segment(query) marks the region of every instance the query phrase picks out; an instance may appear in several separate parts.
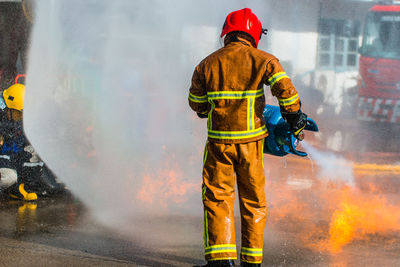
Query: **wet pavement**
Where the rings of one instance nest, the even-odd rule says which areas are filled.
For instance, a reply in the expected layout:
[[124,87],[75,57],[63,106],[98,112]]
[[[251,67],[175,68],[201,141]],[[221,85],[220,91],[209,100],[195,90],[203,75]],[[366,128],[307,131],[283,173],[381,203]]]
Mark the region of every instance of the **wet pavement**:
[[[400,266],[400,156],[396,152],[380,148],[390,146],[382,137],[380,144],[375,144],[378,149],[366,146],[361,150],[354,149],[366,140],[356,139],[351,140],[352,152],[346,151],[335,153],[336,157],[344,160],[339,162],[327,177],[312,159],[290,156],[283,158],[265,156],[265,161],[267,180],[266,187],[269,211],[265,235],[264,258],[263,266]],[[91,219],[90,211],[74,196],[66,194],[58,197],[41,199],[35,203],[29,203],[4,199],[0,201],[0,266],[191,266],[203,263],[203,221],[200,210],[197,216],[173,215],[167,216],[139,216],[133,220],[128,234],[117,227],[109,228],[102,226]],[[335,173],[345,169],[347,165],[351,166],[351,181],[336,179]],[[323,139],[317,140],[310,139],[310,143],[319,148]]]
[[[171,253],[162,253],[162,248],[156,249],[148,247],[141,239],[133,240],[100,226],[90,219],[87,212],[80,202],[76,200],[71,196],[64,196],[60,198],[39,200],[36,204],[17,201],[2,201],[0,208],[0,216],[1,220],[0,229],[0,266],[126,266],[188,266],[198,262],[192,253],[192,257]],[[182,226],[190,222],[181,219]],[[167,223],[169,218],[164,218]]]
[[[263,266],[400,266],[400,204],[399,193],[400,189],[399,174],[396,169],[383,170],[361,163],[355,169],[355,185],[351,187],[334,183],[324,183],[316,179],[317,173],[310,160],[291,157],[283,159],[266,156],[266,164],[277,166],[287,165],[278,172],[268,171],[267,190],[269,198],[269,208],[268,221],[266,229]],[[144,217],[132,222],[133,231],[128,236],[99,225],[92,220],[89,211],[76,199],[68,194],[61,197],[41,199],[36,203],[27,203],[18,201],[2,200],[0,206],[0,266],[190,266],[203,263],[202,232],[202,217],[178,216]],[[375,215],[362,215],[361,219],[351,218],[350,224],[353,230],[347,230],[341,233],[348,236],[348,231],[355,233],[347,241],[336,244],[331,231],[334,214],[341,210],[340,203],[345,200],[354,201],[347,206],[362,208],[362,203],[375,199],[377,208],[370,209]],[[362,225],[367,220],[376,220],[375,224],[382,224],[382,228]],[[362,166],[367,168],[367,172],[363,172]]]

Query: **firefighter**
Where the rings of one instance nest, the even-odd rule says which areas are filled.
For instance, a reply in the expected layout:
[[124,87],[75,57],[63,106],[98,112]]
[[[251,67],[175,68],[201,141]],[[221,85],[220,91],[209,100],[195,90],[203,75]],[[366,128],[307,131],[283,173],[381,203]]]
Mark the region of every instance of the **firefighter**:
[[234,212],[235,176],[237,184],[241,218],[241,249],[240,256],[241,266],[260,266],[263,258],[263,238],[267,212],[263,158],[264,138],[269,134],[262,115],[265,104],[263,84],[270,86],[271,92],[278,100],[282,115],[289,124],[296,137],[306,125],[307,116],[301,112],[298,93],[276,57],[257,48],[261,36],[267,32],[251,9],[245,8],[228,14],[222,29],[221,38],[224,38],[224,46],[204,59],[195,68],[189,93],[189,105],[200,118],[208,118],[208,139],[206,143],[203,162],[203,180],[202,197],[204,208],[204,241],[206,266],[234,266],[234,260],[238,258],[235,239]]
[[[23,200],[30,201],[37,200],[37,195],[33,190],[37,184],[38,178],[41,174],[43,163],[34,151],[32,147],[28,142],[23,132],[22,124],[22,120],[25,89],[25,84],[16,83],[3,91],[0,100],[0,113],[2,117],[0,128],[0,165],[1,169],[15,169],[17,174],[17,181],[13,184],[8,182],[8,188],[4,188],[10,197]],[[2,176],[7,173],[12,174],[12,172],[4,172],[3,170],[1,180],[12,180],[11,176],[6,178]]]

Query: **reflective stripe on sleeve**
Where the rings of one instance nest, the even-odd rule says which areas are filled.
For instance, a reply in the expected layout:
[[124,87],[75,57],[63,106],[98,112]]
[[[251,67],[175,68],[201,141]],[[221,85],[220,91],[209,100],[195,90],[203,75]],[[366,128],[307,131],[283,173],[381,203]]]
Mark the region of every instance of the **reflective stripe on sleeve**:
[[189,100],[196,103],[207,103],[208,101],[208,99],[207,95],[200,96],[196,96],[191,93],[189,93]]
[[270,88],[274,88],[273,87],[276,83],[282,79],[287,78],[289,78],[285,72],[279,72],[275,74],[269,79],[268,78],[268,83],[270,86]]
[[286,106],[294,104],[299,98],[298,94],[295,94],[295,95],[289,98],[284,99],[278,98],[279,104],[281,106]]
[[231,252],[236,253],[236,245],[232,244],[224,244],[222,245],[217,245],[209,246],[205,248],[205,255],[216,253],[229,253]]

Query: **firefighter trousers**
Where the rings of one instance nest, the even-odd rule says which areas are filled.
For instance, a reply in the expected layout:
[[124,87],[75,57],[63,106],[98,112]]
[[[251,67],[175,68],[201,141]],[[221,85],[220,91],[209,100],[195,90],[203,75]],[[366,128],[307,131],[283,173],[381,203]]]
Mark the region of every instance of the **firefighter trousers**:
[[267,210],[265,192],[265,179],[263,161],[263,149],[264,139],[242,144],[224,144],[207,142],[204,154],[203,171],[203,186],[204,222],[204,235],[205,257],[207,261],[230,259],[237,259],[237,253],[235,236],[234,213],[235,183],[235,176],[237,181],[241,220],[241,261],[251,263],[262,263],[264,227],[265,229]]

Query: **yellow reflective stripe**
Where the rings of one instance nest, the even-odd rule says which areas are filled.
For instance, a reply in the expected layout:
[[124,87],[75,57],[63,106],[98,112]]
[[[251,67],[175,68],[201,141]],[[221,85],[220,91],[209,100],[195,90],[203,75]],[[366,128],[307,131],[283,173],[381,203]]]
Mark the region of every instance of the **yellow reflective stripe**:
[[273,87],[276,83],[282,79],[287,78],[289,78],[285,72],[279,72],[275,74],[269,79],[268,78],[268,83],[270,86],[270,88],[274,88]]
[[207,259],[207,261],[211,261],[224,260],[237,260],[237,259],[236,255],[235,257],[225,257],[215,258]]
[[210,138],[221,139],[239,139],[256,137],[265,133],[268,131],[265,125],[261,127],[253,130],[243,131],[218,131],[208,130],[208,135]]
[[261,253],[251,252],[243,252],[242,250],[241,254],[243,255],[257,257],[262,257],[263,255],[262,251]]
[[276,79],[270,86],[270,88],[273,88],[274,85],[281,80],[285,78],[290,78],[286,75],[284,76],[282,76]]
[[207,95],[209,99],[243,99],[251,97],[259,97],[264,95],[264,90],[263,88],[258,90],[238,91],[221,91],[211,92],[207,92]]
[[224,245],[219,245],[209,246],[205,248],[205,255],[216,253],[227,253],[232,252],[236,253],[236,245],[228,244],[222,244]]
[[295,94],[295,95],[289,98],[284,99],[278,98],[279,104],[281,106],[287,106],[295,103],[299,98],[298,94]]
[[244,251],[255,251],[262,252],[263,249],[261,248],[252,248],[242,247],[241,250]]
[[254,130],[255,125],[254,120],[254,108],[255,98],[253,97],[251,98],[249,98],[248,101],[247,113],[248,117],[247,120],[247,129],[250,130]]
[[229,253],[233,252],[236,253],[236,249],[224,249],[226,250],[220,249],[216,249],[218,250],[206,251],[205,254],[206,255],[218,253]]
[[[263,155],[264,151],[265,140],[262,141],[262,146],[261,155]],[[265,169],[264,167],[263,156],[262,157],[261,161],[262,165],[262,168]]]
[[206,141],[204,152],[203,159],[203,169],[205,164],[208,154],[208,148],[207,150],[208,141]]
[[219,248],[223,247],[236,248],[236,245],[234,244],[222,244],[218,245],[214,245],[206,247],[206,249],[213,248]]
[[250,128],[251,126],[251,106],[250,102],[252,101],[249,101],[253,98],[249,98],[247,102],[247,130],[248,130],[252,129]]
[[211,98],[209,102],[211,103],[211,109],[209,113],[208,114],[208,129],[211,130],[212,130],[212,114],[215,108],[215,104]]
[[263,262],[261,261],[251,261],[243,259],[240,260],[243,262],[256,264],[260,264]]
[[263,252],[262,249],[258,248],[250,248],[242,247],[241,250],[241,254],[244,255],[257,257],[259,256],[263,256]]
[[200,96],[196,96],[191,93],[189,93],[189,100],[193,102],[200,103],[206,103],[208,102],[208,98],[207,95]]
[[284,72],[279,72],[273,75],[273,76],[268,79],[268,84],[270,84],[279,76],[286,75],[286,73]]
[[255,98],[252,98],[251,101],[252,101],[251,106],[252,115],[251,116],[251,120],[252,124],[250,130],[253,130],[255,127],[255,101],[256,103]]
[[254,130],[255,124],[254,120],[255,116],[255,98],[259,97],[264,96],[264,90],[265,89],[261,88],[257,90],[239,91],[225,91],[207,92],[208,100],[211,104],[211,109],[208,115],[208,129],[212,132],[211,135],[215,135],[215,134],[219,135],[221,133],[212,131],[212,113],[215,108],[215,104],[213,100],[236,99],[248,99],[247,108],[247,130]]
[[206,187],[207,186],[203,185],[202,192],[202,199],[205,200]]
[[204,214],[204,246],[205,248],[209,247],[209,242],[208,225],[208,221],[207,212],[205,209]]

